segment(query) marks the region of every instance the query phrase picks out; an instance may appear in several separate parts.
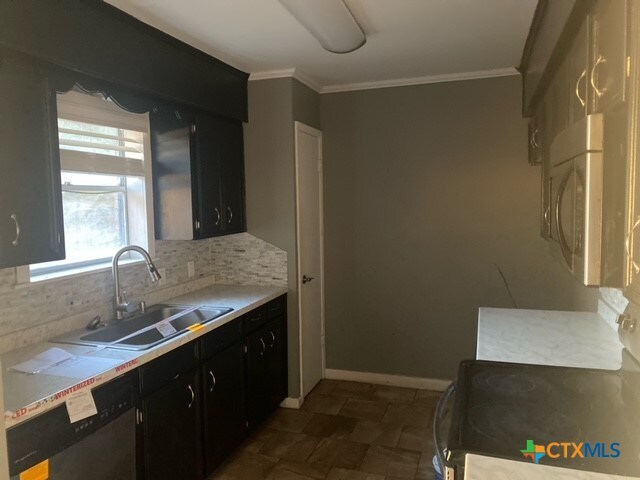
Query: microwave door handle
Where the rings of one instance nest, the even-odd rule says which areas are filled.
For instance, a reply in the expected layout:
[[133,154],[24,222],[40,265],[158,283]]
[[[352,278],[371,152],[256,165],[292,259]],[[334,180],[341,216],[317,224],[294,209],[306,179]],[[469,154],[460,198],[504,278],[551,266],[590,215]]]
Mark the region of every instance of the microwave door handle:
[[433,429],[433,433],[435,453],[440,470],[444,478],[449,478],[445,476],[445,460],[443,451],[444,451],[441,439],[441,424],[450,398],[455,391],[456,384],[456,380],[454,380],[445,391],[440,398],[438,402],[434,416]]
[[563,178],[558,189],[555,202],[555,208],[556,230],[561,249],[566,262],[571,268],[571,259],[572,253],[565,236],[561,224],[562,219],[561,210],[563,197],[568,181],[574,169],[570,169]]

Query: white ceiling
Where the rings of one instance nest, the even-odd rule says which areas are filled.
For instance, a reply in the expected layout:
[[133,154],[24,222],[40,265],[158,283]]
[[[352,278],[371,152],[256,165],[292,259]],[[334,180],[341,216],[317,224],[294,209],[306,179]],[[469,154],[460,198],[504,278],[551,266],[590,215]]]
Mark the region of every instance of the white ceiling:
[[537,0],[346,0],[347,4],[367,35],[367,43],[359,50],[346,54],[333,54],[323,50],[315,38],[308,33],[277,0],[106,0],[116,7],[242,70],[251,73],[254,79],[290,75],[295,68],[295,76],[320,91],[334,91],[400,84],[420,83],[513,74],[519,62]]

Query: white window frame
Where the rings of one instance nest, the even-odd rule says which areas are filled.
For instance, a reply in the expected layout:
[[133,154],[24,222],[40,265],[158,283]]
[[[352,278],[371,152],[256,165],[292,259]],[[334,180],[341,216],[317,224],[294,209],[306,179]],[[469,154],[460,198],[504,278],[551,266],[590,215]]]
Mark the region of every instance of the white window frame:
[[[124,158],[120,164],[113,158],[106,159],[98,154],[64,149],[60,149],[61,170],[94,173],[144,177],[144,217],[133,218],[132,208],[128,209],[129,229],[142,221],[146,222],[146,245],[140,245],[147,249],[153,259],[155,255],[154,214],[153,209],[151,151],[149,129],[149,113],[137,114],[125,111],[111,101],[106,101],[99,96],[72,91],[58,96],[57,101],[58,117],[74,121],[111,126],[122,129],[143,132],[144,157],[140,169],[136,164],[137,162]],[[86,265],[59,269],[40,275],[32,275],[28,265],[15,268],[17,283],[29,283],[81,274],[92,273],[110,268],[110,259],[106,262],[94,262],[88,261]],[[138,263],[144,260],[134,255],[129,259],[123,256],[121,263]],[[139,207],[138,212],[143,211]]]

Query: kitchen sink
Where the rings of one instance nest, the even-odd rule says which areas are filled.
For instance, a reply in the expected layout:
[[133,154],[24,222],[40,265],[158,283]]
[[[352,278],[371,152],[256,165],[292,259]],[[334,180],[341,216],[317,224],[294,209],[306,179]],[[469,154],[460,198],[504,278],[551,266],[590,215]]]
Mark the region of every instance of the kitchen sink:
[[51,339],[51,342],[96,346],[104,346],[108,348],[131,350],[144,350],[159,344],[173,337],[198,324],[202,325],[234,310],[227,307],[194,307],[175,305],[156,305],[151,307],[144,313],[140,313],[128,319],[113,323],[94,331],[83,330],[74,332]]

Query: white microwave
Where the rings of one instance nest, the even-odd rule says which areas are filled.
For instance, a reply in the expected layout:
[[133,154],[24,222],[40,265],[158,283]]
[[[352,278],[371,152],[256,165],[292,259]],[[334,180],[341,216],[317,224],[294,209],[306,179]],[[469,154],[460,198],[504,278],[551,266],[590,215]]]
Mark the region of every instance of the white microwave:
[[591,114],[574,124],[555,138],[551,146],[549,190],[550,194],[550,246],[552,254],[558,258],[581,283],[588,286],[598,286],[603,284],[603,187],[604,183],[603,166],[603,149],[604,127],[602,114]]

